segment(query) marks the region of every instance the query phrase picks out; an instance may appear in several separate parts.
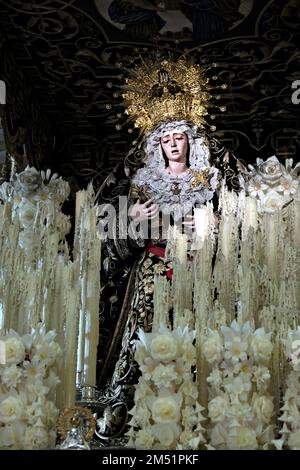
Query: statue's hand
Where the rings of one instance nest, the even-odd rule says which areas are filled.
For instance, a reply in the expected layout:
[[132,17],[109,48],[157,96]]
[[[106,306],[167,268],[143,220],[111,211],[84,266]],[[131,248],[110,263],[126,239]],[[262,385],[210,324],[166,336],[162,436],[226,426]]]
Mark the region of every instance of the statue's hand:
[[159,206],[156,204],[152,202],[154,201],[152,198],[145,202],[146,203],[141,204],[139,199],[133,206],[130,207],[129,212],[129,216],[135,223],[139,223],[146,220],[150,220],[154,219],[157,215],[159,211]]

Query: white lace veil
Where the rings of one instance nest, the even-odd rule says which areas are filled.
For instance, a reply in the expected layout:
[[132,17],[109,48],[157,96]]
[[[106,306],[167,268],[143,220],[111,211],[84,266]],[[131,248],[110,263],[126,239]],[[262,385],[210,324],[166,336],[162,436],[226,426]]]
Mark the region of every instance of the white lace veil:
[[169,121],[159,124],[154,130],[147,133],[146,136],[146,141],[145,148],[146,156],[145,165],[151,168],[161,169],[165,168],[165,161],[160,141],[160,138],[165,134],[175,130],[187,134],[189,145],[189,164],[192,169],[201,170],[209,166],[209,148],[205,137],[199,133],[197,126],[184,120],[179,121]]

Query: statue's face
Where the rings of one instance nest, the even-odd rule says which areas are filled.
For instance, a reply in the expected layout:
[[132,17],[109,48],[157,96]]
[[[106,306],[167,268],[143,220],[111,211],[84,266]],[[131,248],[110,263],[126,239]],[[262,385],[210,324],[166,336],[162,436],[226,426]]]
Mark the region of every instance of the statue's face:
[[164,151],[166,156],[169,161],[180,162],[186,162],[186,159],[188,147],[188,139],[185,133],[178,132],[174,131],[176,132],[171,132],[162,136],[161,139],[161,146]]

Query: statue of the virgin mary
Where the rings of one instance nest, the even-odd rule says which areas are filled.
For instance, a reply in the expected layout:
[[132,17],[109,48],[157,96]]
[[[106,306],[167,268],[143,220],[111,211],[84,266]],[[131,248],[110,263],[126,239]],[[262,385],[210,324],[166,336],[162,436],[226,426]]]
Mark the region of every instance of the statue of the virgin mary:
[[[182,58],[177,61],[165,60],[144,63],[133,71],[126,84],[124,98],[127,105],[126,112],[140,129],[143,136],[142,142],[130,151],[126,158],[107,179],[98,192],[97,202],[105,208],[109,203],[115,207],[114,217],[100,217],[99,224],[102,234],[106,231],[103,255],[102,289],[100,311],[100,336],[98,370],[99,386],[102,391],[102,401],[115,410],[115,425],[122,414],[122,425],[116,427],[120,434],[126,425],[127,413],[133,404],[134,385],[137,381],[138,371],[134,358],[134,342],[138,328],[152,331],[154,275],[164,276],[172,283],[172,260],[165,256],[168,228],[175,224],[190,237],[194,229],[193,209],[212,201],[217,212],[217,195],[221,180],[226,180],[227,185],[233,189],[238,190],[238,180],[236,176],[235,160],[218,141],[203,130],[211,96],[209,92],[208,80],[200,66]],[[114,433],[113,418],[105,430]],[[119,203],[124,200],[124,196],[128,196],[125,206]]]

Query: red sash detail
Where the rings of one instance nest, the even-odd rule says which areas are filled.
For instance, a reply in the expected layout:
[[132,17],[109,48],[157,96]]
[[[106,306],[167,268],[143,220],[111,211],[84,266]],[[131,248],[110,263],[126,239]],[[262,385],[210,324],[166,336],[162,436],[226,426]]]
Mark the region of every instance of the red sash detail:
[[[145,248],[146,252],[149,252],[153,254],[162,258],[164,258],[165,254],[165,248],[154,245],[150,245]],[[173,274],[173,269],[171,268],[166,271],[166,275],[169,280],[172,280]]]

